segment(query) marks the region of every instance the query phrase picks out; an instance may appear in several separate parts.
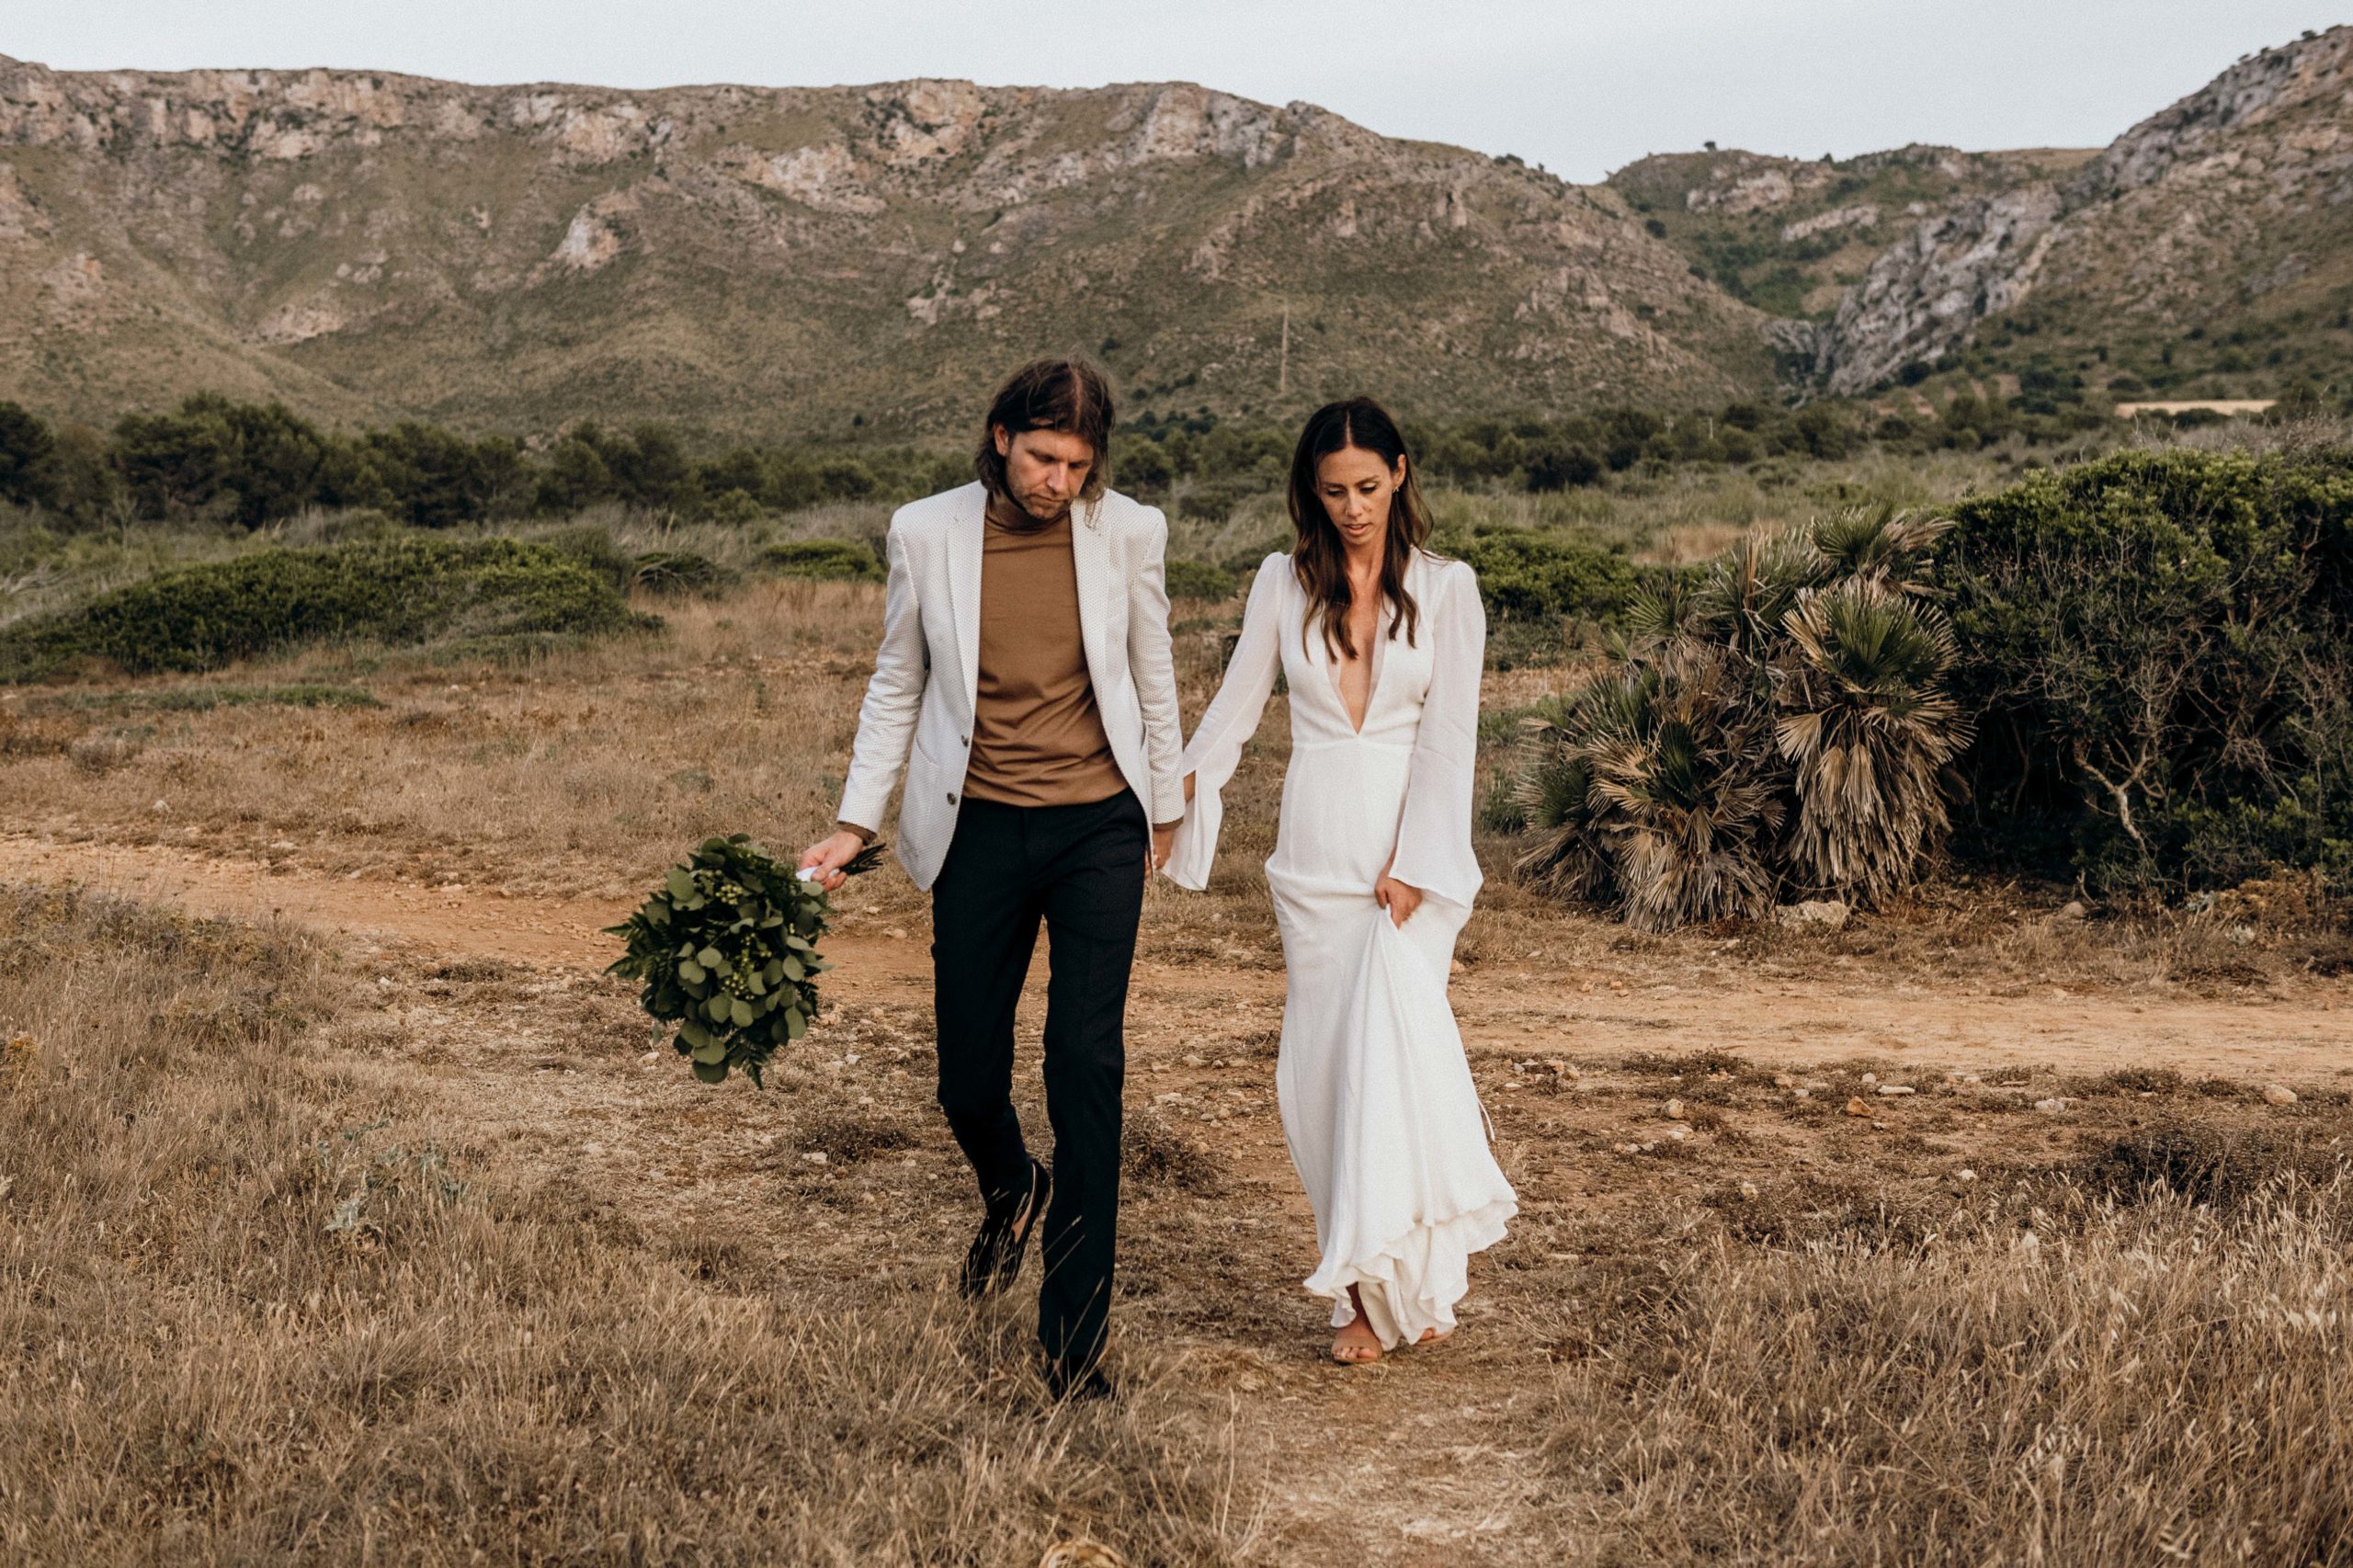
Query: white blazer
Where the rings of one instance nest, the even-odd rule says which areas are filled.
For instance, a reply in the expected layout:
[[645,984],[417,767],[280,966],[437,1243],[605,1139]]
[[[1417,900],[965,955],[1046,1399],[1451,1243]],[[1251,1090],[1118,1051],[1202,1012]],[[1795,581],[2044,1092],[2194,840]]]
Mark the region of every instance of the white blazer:
[[[919,889],[931,888],[954,835],[969,761],[978,681],[979,615],[986,492],[978,482],[901,506],[889,526],[885,622],[837,817],[863,828],[880,827],[892,787],[905,775],[896,845],[898,857]],[[1165,519],[1160,511],[1108,490],[1098,501],[1074,506],[1072,535],[1083,644],[1096,701],[1119,768],[1154,824],[1173,824],[1185,816],[1178,764],[1182,741],[1165,580]]]

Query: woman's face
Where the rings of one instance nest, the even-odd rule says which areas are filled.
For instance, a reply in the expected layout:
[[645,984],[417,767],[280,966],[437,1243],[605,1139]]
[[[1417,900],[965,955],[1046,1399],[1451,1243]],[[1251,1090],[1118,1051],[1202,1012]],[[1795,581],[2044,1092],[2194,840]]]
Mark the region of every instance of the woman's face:
[[1402,455],[1392,468],[1374,453],[1351,445],[1322,457],[1316,466],[1316,489],[1327,516],[1347,547],[1352,551],[1385,545],[1393,495],[1404,482],[1405,467]]

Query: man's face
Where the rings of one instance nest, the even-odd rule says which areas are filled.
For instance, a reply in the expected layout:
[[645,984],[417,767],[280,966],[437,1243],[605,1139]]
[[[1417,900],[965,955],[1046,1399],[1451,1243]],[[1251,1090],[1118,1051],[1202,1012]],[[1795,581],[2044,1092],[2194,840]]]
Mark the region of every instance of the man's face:
[[1000,425],[993,432],[996,450],[1006,462],[1007,486],[1012,499],[1029,516],[1040,520],[1051,520],[1068,509],[1084,487],[1097,460],[1093,447],[1082,437],[1071,434],[1043,429],[1013,434]]

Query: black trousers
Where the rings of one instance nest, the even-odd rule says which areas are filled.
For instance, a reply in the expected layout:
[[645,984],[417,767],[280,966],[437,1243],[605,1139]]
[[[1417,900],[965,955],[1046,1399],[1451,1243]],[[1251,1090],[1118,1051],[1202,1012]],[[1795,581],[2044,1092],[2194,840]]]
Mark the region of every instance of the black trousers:
[[1150,836],[1146,812],[1131,790],[1105,801],[1073,806],[1023,807],[967,799],[933,892],[938,1101],[976,1176],[984,1204],[999,1214],[1017,1210],[1029,1189],[1029,1157],[1011,1093],[1016,1012],[1041,918],[1048,931],[1050,972],[1042,1069],[1054,1145],[1052,1196],[1043,1221],[1039,1337],[1047,1356],[1074,1375],[1091,1368],[1104,1347],[1112,1285],[1120,1169],[1125,1007],[1147,871]]

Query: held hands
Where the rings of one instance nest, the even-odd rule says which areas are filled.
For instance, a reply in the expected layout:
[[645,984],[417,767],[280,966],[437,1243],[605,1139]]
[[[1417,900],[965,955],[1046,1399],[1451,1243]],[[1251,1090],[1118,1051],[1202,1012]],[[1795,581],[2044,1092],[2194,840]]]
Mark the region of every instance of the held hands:
[[[1172,856],[1176,825],[1152,829],[1148,865],[1148,873],[1165,869]],[[1188,772],[1182,779],[1183,797],[1188,807],[1195,795],[1195,777]]]
[[865,840],[858,835],[844,828],[809,846],[800,858],[800,869],[818,870],[821,886],[827,893],[837,890],[848,880],[842,869],[864,847]]

